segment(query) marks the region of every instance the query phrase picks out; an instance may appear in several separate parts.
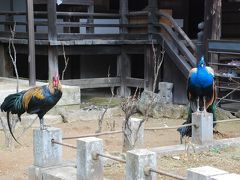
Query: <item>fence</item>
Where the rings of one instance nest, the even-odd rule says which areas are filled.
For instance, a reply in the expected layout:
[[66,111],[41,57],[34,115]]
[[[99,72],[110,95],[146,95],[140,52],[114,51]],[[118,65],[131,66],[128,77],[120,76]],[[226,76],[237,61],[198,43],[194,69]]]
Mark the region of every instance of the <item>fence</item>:
[[[99,180],[104,179],[103,174],[103,158],[111,159],[125,164],[125,180],[135,180],[142,179],[153,180],[157,179],[157,174],[170,177],[176,179],[185,179],[190,180],[199,179],[201,180],[222,178],[222,176],[228,179],[239,178],[240,175],[234,174],[230,174],[225,171],[210,167],[204,167],[188,169],[187,177],[183,177],[163,171],[157,169],[157,154],[147,149],[136,149],[127,151],[125,160],[105,153],[103,151],[103,140],[95,137],[86,137],[89,136],[97,136],[110,134],[110,132],[86,135],[75,137],[68,137],[62,138],[62,133],[60,128],[50,128],[44,131],[37,129],[34,130],[33,137],[34,166],[29,169],[29,179],[57,179],[59,174],[54,171],[56,177],[48,175],[55,167],[63,163],[62,158],[62,145],[71,148],[76,149],[77,153],[76,162],[76,171],[73,179],[90,180],[98,179]],[[192,113],[192,123],[184,126],[192,126],[192,142],[199,144],[204,144],[213,142],[213,127],[212,114],[202,112]],[[73,138],[77,138],[77,146],[72,145],[62,142],[63,139],[71,139]],[[156,128],[158,130],[166,130],[181,127],[179,126]],[[65,179],[61,173],[66,173],[58,167],[61,175],[61,179]],[[229,122],[232,120],[226,120],[218,122]],[[145,128],[148,130],[152,130],[155,128]],[[140,136],[134,133],[135,138]],[[231,121],[239,121],[240,119],[235,119]],[[121,133],[121,131],[116,131],[113,133]],[[67,180],[70,176],[66,174]],[[136,128],[137,122],[135,126],[131,126]],[[134,119],[135,123],[136,119]]]

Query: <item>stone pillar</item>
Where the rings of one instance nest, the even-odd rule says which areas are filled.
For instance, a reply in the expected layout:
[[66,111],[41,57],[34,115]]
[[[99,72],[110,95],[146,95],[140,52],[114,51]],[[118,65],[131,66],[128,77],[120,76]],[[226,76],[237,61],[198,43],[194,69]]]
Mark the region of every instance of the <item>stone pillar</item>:
[[196,113],[192,113],[192,123],[194,124],[192,127],[192,142],[196,144],[204,144],[211,143],[213,140],[213,115],[212,113],[202,112],[194,112]]
[[165,82],[159,82],[159,86],[158,86],[160,98],[163,103],[172,103],[173,101],[173,96],[172,91],[173,87],[173,83]]
[[93,155],[96,153],[102,153],[103,151],[103,143],[101,139],[93,137],[90,137],[86,138],[81,138],[77,140],[77,179],[80,180],[103,180],[103,164],[102,159],[103,158],[99,157],[97,159],[93,159]]
[[187,180],[209,180],[213,179],[210,177],[213,177],[217,175],[221,175],[229,173],[228,172],[215,168],[208,166],[202,166],[204,167],[191,168],[187,170]]
[[156,153],[145,149],[135,149],[137,150],[132,150],[127,152],[126,159],[126,168],[125,179],[128,180],[155,180],[157,179],[157,175],[158,174],[154,173],[145,174],[145,170],[148,168],[156,169],[157,165],[157,158]]
[[62,142],[62,133],[61,129],[51,127],[45,130],[35,129],[34,128],[33,135],[33,145],[34,161],[34,165],[40,167],[47,167],[51,166],[58,165],[61,163],[62,159],[62,146],[57,144],[53,144],[51,141],[53,138],[55,141]]
[[142,148],[144,145],[144,123],[141,122],[144,120],[137,118],[130,118],[128,122],[128,126],[126,128],[124,133],[123,134],[123,152],[137,148]]

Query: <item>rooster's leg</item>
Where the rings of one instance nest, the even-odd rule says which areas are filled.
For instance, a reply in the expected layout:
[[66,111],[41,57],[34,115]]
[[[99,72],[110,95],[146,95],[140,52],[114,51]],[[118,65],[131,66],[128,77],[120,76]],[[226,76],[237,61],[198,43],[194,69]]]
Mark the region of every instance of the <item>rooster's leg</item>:
[[44,130],[45,129],[44,126],[44,119],[42,117],[40,120],[40,130]]
[[204,107],[204,113],[208,112],[206,110],[206,99],[204,95],[203,99]]
[[197,99],[197,112],[199,112],[200,111],[199,106],[199,96]]

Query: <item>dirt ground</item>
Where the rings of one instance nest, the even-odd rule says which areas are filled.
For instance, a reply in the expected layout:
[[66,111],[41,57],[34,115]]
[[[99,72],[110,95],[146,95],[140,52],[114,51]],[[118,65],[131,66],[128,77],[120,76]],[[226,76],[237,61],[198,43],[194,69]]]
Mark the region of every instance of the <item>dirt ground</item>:
[[[240,147],[232,148],[228,147],[223,149],[212,149],[206,152],[198,153],[185,153],[173,155],[168,155],[158,158],[158,168],[179,175],[186,176],[186,168],[195,167],[206,165],[214,166],[231,172],[240,173]],[[27,168],[33,164],[32,145],[32,129],[30,129],[18,140],[23,143],[23,146],[16,145],[15,149],[11,151],[4,147],[4,134],[0,130],[0,180],[21,180],[28,179]],[[147,148],[164,146],[169,145],[179,144],[179,134],[174,130],[161,131],[145,131],[145,147]],[[90,133],[94,133],[97,128],[97,121],[77,121],[79,122],[65,123],[54,125],[56,127],[62,128],[64,137],[75,136]],[[104,140],[104,151],[111,152],[121,152],[122,148],[122,134],[114,134],[116,135],[101,136]],[[122,164],[116,163],[104,169],[105,176],[109,179],[118,180],[124,179],[124,165]],[[236,122],[234,123],[222,123],[218,125],[218,130],[230,137],[240,137],[240,122]],[[182,119],[150,119],[146,122],[145,127],[168,126],[181,124],[184,120]],[[66,148],[64,147],[63,152],[64,160],[75,160],[76,152],[74,149]],[[120,130],[123,116],[118,114],[114,116],[110,119],[114,119],[116,123],[116,130]],[[106,123],[112,121],[109,119],[104,119],[104,131],[108,130]],[[76,145],[75,140],[64,140],[65,143]],[[159,179],[167,179],[169,178],[159,176]],[[215,138],[219,139],[221,137],[217,136]]]

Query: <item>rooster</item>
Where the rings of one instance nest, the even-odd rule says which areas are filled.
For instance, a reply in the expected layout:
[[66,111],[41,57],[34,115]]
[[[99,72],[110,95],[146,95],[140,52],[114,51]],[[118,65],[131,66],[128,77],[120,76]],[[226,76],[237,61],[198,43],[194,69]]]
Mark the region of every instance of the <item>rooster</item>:
[[[214,114],[213,115],[213,121],[216,121],[216,117],[215,113],[216,109],[216,102],[215,104],[216,96],[216,87],[214,79],[214,70],[210,67],[206,66],[206,64],[203,57],[202,57],[198,64],[197,68],[194,68],[190,71],[188,79],[187,92],[187,96],[190,103],[190,108],[189,108],[187,121],[182,124],[188,124],[192,122],[192,113],[202,111],[206,112]],[[182,138],[185,136],[191,137],[192,132],[191,130],[191,126],[187,126],[189,127],[181,127],[176,130],[179,131],[181,138],[180,137],[182,143]],[[215,125],[217,123],[214,123],[214,127]]]
[[8,95],[4,100],[4,101],[1,106],[1,111],[7,112],[7,121],[9,129],[10,132],[14,140],[20,144],[16,139],[12,131],[11,124],[9,119],[9,115],[10,111],[13,114],[17,114],[20,121],[21,121],[21,115],[26,112],[30,114],[37,114],[40,120],[40,129],[43,130],[45,129],[44,120],[43,118],[46,113],[53,107],[54,107],[61,97],[62,95],[62,87],[58,76],[54,76],[48,85],[38,86],[40,87],[34,87],[24,91],[22,91],[18,93]]

